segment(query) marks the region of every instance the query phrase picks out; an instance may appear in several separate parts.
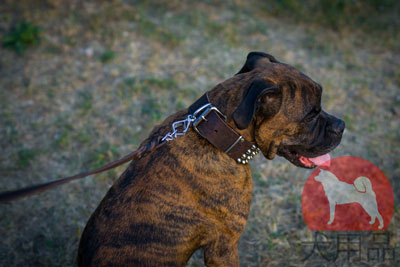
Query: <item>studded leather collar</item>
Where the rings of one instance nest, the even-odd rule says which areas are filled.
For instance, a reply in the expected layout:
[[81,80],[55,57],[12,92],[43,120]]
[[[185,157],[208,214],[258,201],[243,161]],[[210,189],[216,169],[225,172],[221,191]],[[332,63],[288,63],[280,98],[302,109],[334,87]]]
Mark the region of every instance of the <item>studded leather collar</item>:
[[226,123],[226,116],[221,112],[209,101],[208,94],[206,93],[189,107],[189,114],[195,115],[196,119],[193,123],[194,130],[201,136],[209,141],[214,146],[228,155],[238,163],[247,164],[254,156],[258,154],[260,150],[256,145],[256,144],[247,140]]

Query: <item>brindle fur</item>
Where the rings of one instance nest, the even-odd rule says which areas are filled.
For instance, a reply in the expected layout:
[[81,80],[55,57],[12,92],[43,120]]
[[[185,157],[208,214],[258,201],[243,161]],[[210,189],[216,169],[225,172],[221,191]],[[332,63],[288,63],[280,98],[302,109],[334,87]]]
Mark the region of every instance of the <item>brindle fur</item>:
[[[78,266],[184,266],[193,253],[203,247],[206,266],[239,266],[237,243],[245,227],[249,212],[252,193],[252,183],[250,166],[237,163],[227,155],[213,147],[209,142],[190,129],[187,133],[146,156],[133,162],[111,188],[88,222],[81,239],[78,256]],[[218,85],[209,92],[210,101],[228,116],[228,124],[241,134],[249,141],[256,142],[265,156],[271,159],[278,153],[293,145],[298,146],[307,153],[315,155],[333,149],[339,142],[341,138],[323,136],[324,151],[315,146],[318,153],[312,151],[310,142],[318,143],[319,134],[303,121],[305,115],[320,104],[321,87],[306,76],[288,65],[280,63],[271,56],[261,53],[250,53],[245,65],[239,74]],[[268,84],[278,85],[279,89],[272,92],[267,92],[257,98],[257,108],[253,119],[245,129],[238,128],[232,115],[251,89],[251,83],[256,80],[261,80]],[[153,130],[143,144],[170,131],[172,122],[186,118],[188,109],[173,114]],[[330,120],[322,112],[317,120]]]

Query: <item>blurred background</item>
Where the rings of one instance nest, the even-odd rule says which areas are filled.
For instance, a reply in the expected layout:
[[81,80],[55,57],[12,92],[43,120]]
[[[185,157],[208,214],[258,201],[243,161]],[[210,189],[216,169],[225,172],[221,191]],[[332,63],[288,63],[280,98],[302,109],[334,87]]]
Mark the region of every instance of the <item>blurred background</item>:
[[[392,234],[391,245],[400,247],[400,151],[400,41],[399,37],[400,2],[393,0],[350,0],[210,1],[184,1],[172,0],[138,1],[120,0],[108,1],[52,0],[20,1],[2,0],[0,6],[0,191],[36,184],[98,167],[135,149],[154,126],[170,114],[188,106],[206,91],[234,75],[242,66],[249,51],[262,51],[272,54],[279,60],[294,66],[324,86],[323,108],[344,119],[347,127],[341,145],[332,153],[333,157],[349,155],[365,158],[380,167],[391,182],[395,196],[395,213],[388,231]],[[0,206],[0,266],[74,266],[80,236],[88,219],[110,186],[126,166],[25,199]],[[241,266],[260,266],[293,265],[316,266],[329,265],[324,259],[316,254],[303,263],[302,241],[311,241],[312,233],[304,223],[301,210],[301,196],[303,185],[312,171],[298,168],[280,158],[269,161],[259,156],[252,164],[254,186],[251,212],[246,229],[240,240],[239,247]],[[187,266],[203,266],[201,252],[196,252]],[[340,257],[334,265],[346,265],[346,257]]]

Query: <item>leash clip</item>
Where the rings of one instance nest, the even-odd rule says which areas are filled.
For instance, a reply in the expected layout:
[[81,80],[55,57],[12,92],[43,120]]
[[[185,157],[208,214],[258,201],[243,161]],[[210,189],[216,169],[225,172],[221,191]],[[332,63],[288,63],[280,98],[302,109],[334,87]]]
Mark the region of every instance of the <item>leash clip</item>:
[[[209,104],[204,105],[198,109],[192,114],[190,114],[183,120],[174,122],[172,125],[172,132],[167,133],[161,140],[162,141],[171,141],[180,136],[184,135],[188,130],[193,121],[193,127],[197,133],[198,132],[201,135],[196,126],[203,121],[207,121],[206,117],[211,111],[215,111],[219,114],[226,120],[226,116],[215,107],[211,105],[213,104],[207,103]],[[204,109],[204,111],[200,116],[196,117],[199,113],[203,111]]]
[[172,124],[172,133],[170,132],[165,135],[161,140],[162,141],[171,141],[175,139],[178,136],[184,135],[188,130],[192,122],[197,118],[192,115],[188,115],[186,119],[185,120],[177,121]]

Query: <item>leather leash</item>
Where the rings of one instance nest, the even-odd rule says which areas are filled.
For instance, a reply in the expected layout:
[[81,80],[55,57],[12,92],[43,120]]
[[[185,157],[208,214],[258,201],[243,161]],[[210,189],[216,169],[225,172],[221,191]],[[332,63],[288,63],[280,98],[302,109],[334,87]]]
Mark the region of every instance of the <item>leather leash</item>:
[[214,146],[228,155],[238,163],[243,164],[247,164],[259,151],[255,143],[249,142],[226,123],[226,116],[219,111],[209,100],[207,92],[188,108],[188,115],[185,120],[174,122],[172,125],[173,132],[163,137],[160,136],[146,145],[140,147],[135,151],[128,154],[120,159],[111,162],[94,170],[84,172],[57,180],[37,185],[27,187],[20,189],[8,191],[0,193],[0,203],[18,199],[44,191],[72,181],[103,172],[112,169],[125,163],[142,157],[152,152],[168,142],[173,140],[178,136],[185,134],[189,128],[191,124],[196,132],[210,142]]
[[16,190],[12,190],[0,193],[0,203],[18,199],[41,192],[59,186],[63,184],[95,174],[96,174],[112,169],[125,163],[132,160],[138,159],[142,157],[167,143],[158,139],[158,140],[151,142],[145,146],[140,147],[140,148],[117,160],[111,162],[93,170],[84,172],[57,180],[37,185],[31,186]]

